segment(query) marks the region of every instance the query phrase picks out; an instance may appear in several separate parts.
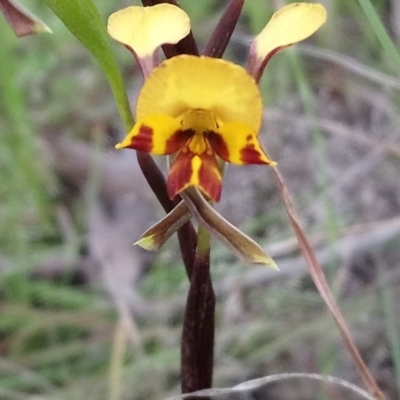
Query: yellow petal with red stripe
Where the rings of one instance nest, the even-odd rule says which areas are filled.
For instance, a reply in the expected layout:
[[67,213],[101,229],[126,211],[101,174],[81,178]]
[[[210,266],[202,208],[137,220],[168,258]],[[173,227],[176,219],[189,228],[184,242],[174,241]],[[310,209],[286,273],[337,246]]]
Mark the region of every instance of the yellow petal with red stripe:
[[154,6],[148,7],[131,6],[112,14],[108,20],[108,31],[111,37],[132,49],[140,59],[151,56],[157,48],[164,44],[175,44],[189,34],[190,30],[190,20],[187,14],[180,8],[171,4],[158,4]]
[[171,154],[179,150],[187,142],[190,137],[190,133],[181,131],[179,121],[171,117],[164,115],[152,115],[143,118],[137,122],[122,142],[114,146],[118,149],[127,148],[132,148],[141,151],[143,151],[158,155],[162,155]]
[[184,149],[178,153],[172,164],[168,177],[167,184],[168,195],[172,199],[183,190],[191,186],[196,186],[209,198],[217,202],[220,200],[221,192],[221,184],[222,178],[218,163],[214,155],[207,155],[206,153],[198,155]]
[[228,162],[240,165],[247,164],[266,164],[275,165],[276,163],[269,159],[262,147],[255,132],[248,125],[238,122],[230,122],[219,127],[218,133],[210,133],[208,139],[213,149],[218,155],[219,157]]

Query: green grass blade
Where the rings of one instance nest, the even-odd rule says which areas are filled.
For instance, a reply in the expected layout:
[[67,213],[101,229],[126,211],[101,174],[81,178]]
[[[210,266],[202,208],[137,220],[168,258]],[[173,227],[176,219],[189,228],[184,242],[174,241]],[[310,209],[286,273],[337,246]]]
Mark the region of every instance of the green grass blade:
[[400,390],[400,338],[397,321],[396,300],[394,289],[390,283],[391,282],[385,281],[387,282],[380,282],[381,292],[381,297],[382,307],[385,319],[385,321],[391,354],[394,366],[394,370],[396,378],[397,385]]
[[385,51],[388,55],[395,62],[395,66],[400,76],[400,54],[386,30],[379,16],[373,6],[370,0],[358,0],[358,1],[372,28],[374,32]]
[[105,24],[93,2],[90,0],[44,0],[49,7],[60,19],[74,36],[90,51],[93,56],[99,63],[108,79],[110,85],[122,120],[127,130],[133,125],[133,119],[123,81],[111,47]]

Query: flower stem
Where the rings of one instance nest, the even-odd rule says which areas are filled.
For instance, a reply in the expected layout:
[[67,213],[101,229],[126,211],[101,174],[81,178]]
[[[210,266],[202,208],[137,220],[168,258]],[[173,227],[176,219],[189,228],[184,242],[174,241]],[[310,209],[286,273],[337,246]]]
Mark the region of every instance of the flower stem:
[[203,51],[203,55],[218,58],[222,57],[227,46],[230,40],[232,34],[236,26],[242,10],[244,2],[244,0],[231,0],[224,12],[212,34],[207,43]]
[[214,330],[215,298],[210,273],[210,234],[205,227],[199,225],[197,237],[197,247],[194,262],[190,279],[190,286],[185,311],[182,334],[181,349],[181,381],[182,393],[188,393],[212,387],[214,343]]
[[208,229],[201,225],[200,224],[198,228],[197,239],[197,244],[196,257],[208,257],[209,259],[210,253],[210,233]]

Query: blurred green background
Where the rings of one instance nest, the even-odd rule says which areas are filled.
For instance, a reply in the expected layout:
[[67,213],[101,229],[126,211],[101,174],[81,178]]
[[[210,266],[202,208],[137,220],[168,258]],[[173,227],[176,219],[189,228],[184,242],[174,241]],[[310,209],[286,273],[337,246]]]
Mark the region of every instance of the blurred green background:
[[[26,3],[54,32],[18,39],[0,15],[0,354],[0,400],[122,399],[160,399],[179,394],[179,343],[184,303],[188,285],[175,238],[156,256],[145,254],[131,245],[162,213],[140,173],[132,151],[115,151],[112,146],[125,134],[107,80],[92,57],[40,0]],[[294,197],[303,225],[324,267],[362,355],[388,399],[398,399],[400,383],[400,145],[399,141],[400,111],[400,3],[396,0],[323,0],[329,20],[311,39],[272,58],[260,83],[266,106],[262,139],[279,166]],[[281,274],[242,264],[217,242],[213,243],[213,275],[217,297],[215,386],[228,387],[249,379],[277,373],[302,372],[334,375],[362,385],[325,307],[305,269],[270,171],[261,167],[231,168],[227,172],[220,212],[263,245],[280,266]],[[289,1],[246,0],[241,19],[225,57],[244,65],[251,37],[260,31],[274,11]],[[193,31],[201,49],[228,1],[181,1],[181,5],[191,17]],[[269,391],[269,397],[247,397],[290,400],[342,398],[334,389],[323,391],[302,380],[295,387],[282,383]],[[142,81],[132,57],[120,44],[112,43],[133,106]],[[106,24],[108,15],[132,2],[95,2]]]

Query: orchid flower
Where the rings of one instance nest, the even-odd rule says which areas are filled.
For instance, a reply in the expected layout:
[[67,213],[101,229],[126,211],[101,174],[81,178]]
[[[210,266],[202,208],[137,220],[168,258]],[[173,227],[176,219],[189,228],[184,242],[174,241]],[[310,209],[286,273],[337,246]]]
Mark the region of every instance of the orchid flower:
[[294,3],[276,12],[263,30],[251,44],[247,70],[229,61],[203,56],[179,55],[157,65],[157,48],[164,44],[176,43],[190,32],[189,18],[184,11],[171,4],[161,4],[150,7],[129,7],[109,16],[108,31],[112,37],[125,45],[135,56],[146,79],[137,99],[136,112],[136,123],[122,142],[116,145],[117,149],[130,148],[158,155],[173,155],[167,182],[168,193],[171,199],[189,187],[196,186],[209,199],[219,202],[222,188],[222,166],[224,161],[239,165],[250,164],[262,164],[277,165],[267,155],[258,137],[262,121],[263,104],[257,83],[269,59],[280,50],[309,37],[325,22],[326,12],[321,4]]

